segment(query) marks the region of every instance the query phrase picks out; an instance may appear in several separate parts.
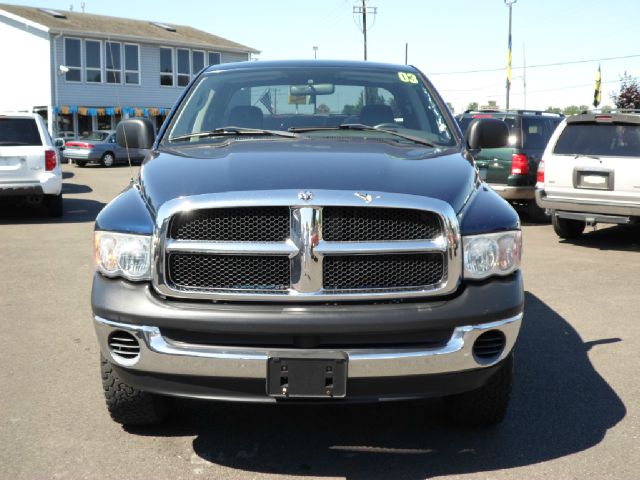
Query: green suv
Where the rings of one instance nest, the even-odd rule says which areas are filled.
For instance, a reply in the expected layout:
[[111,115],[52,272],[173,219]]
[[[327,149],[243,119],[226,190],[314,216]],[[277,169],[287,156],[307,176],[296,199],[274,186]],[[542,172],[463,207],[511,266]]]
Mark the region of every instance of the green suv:
[[515,206],[525,208],[529,219],[536,222],[550,221],[550,217],[536,203],[534,193],[538,165],[548,141],[557,126],[565,116],[558,114],[528,110],[512,110],[506,111],[486,110],[481,111],[467,111],[456,117],[463,133],[474,119],[491,118],[500,119],[506,123],[510,131],[508,146],[502,148],[484,149],[475,157],[480,176],[500,195]]

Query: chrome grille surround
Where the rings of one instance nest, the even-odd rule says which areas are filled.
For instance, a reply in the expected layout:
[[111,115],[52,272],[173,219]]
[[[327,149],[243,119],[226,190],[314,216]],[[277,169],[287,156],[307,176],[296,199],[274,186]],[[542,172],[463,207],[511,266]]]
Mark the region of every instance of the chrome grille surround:
[[[458,220],[450,205],[440,200],[420,196],[379,192],[368,192],[369,202],[364,202],[359,191],[313,190],[313,197],[306,201],[299,198],[300,190],[268,190],[270,191],[229,192],[178,198],[167,202],[159,208],[155,227],[152,250],[153,259],[152,270],[153,285],[157,292],[166,297],[231,301],[289,301],[296,302],[313,301],[374,300],[423,297],[449,294],[456,290],[461,280],[462,268],[462,251]],[[177,288],[168,277],[168,256],[174,253],[248,256],[287,256],[290,262],[290,288],[278,291],[241,289],[194,290]],[[440,282],[419,287],[342,290],[327,290],[323,288],[323,259],[328,256],[413,254],[440,253],[444,256],[444,276]],[[282,242],[234,242],[169,239],[169,229],[174,215],[190,211],[204,209],[285,206],[291,210],[291,237]],[[436,213],[441,223],[441,234],[427,240],[362,241],[324,241],[322,235],[323,207],[391,208],[426,211]]]

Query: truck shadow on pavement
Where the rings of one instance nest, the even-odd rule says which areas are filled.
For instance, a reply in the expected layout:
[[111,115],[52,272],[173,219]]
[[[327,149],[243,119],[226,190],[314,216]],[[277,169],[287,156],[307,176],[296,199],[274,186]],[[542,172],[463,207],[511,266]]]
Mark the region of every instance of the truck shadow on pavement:
[[581,247],[595,248],[601,250],[631,251],[640,252],[640,225],[634,223],[634,225],[598,226],[596,230],[590,228],[586,228],[584,233],[576,239],[570,240],[562,240],[562,243],[572,244]]
[[[93,222],[100,211],[106,204],[92,199],[76,198],[65,196],[63,202],[64,215],[60,218],[50,218],[47,213],[44,207],[36,207],[22,206],[18,207],[8,206],[0,206],[0,225],[7,224],[57,224]],[[69,192],[67,190],[69,184],[64,183],[64,193],[82,193],[77,191]],[[91,191],[90,187],[87,187]]]
[[501,425],[492,429],[467,429],[453,426],[442,418],[441,401],[341,406],[282,406],[210,403],[193,401],[177,401],[175,415],[167,426],[127,430],[138,435],[161,436],[194,435],[192,463],[205,473],[219,465],[247,471],[281,475],[343,477],[350,479],[421,479],[433,476],[491,471],[535,464],[582,451],[600,443],[606,432],[626,416],[625,406],[615,392],[593,367],[586,353],[592,348],[615,349],[616,338],[584,342],[570,324],[531,293],[527,293],[525,319],[516,352],[516,377],[511,406],[507,417]]

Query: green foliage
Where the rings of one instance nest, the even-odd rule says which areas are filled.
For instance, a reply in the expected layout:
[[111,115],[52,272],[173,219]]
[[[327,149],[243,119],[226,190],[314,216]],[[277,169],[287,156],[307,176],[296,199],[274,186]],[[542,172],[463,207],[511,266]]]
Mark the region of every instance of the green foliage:
[[589,106],[585,105],[575,106],[577,105],[572,105],[564,108],[563,113],[567,116],[575,115],[589,110],[590,108]]
[[468,104],[467,109],[467,110],[476,111],[479,109],[479,106],[477,102],[472,102]]
[[545,111],[545,112],[556,113],[563,113],[563,109],[556,107],[549,106]]

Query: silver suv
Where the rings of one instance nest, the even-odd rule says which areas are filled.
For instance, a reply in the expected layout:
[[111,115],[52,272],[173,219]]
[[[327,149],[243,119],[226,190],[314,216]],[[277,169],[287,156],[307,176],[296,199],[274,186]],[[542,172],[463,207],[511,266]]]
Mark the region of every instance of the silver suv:
[[38,114],[28,113],[0,113],[0,201],[3,203],[38,205],[44,204],[50,216],[59,218],[63,213],[62,184],[62,173],[57,145],[52,140],[43,120]]
[[582,234],[586,225],[600,223],[626,224],[640,222],[640,112],[621,111],[608,114],[587,113],[567,118],[556,130],[548,144],[539,167],[536,188],[536,200],[539,207],[551,210],[554,229],[560,238],[575,238]]

